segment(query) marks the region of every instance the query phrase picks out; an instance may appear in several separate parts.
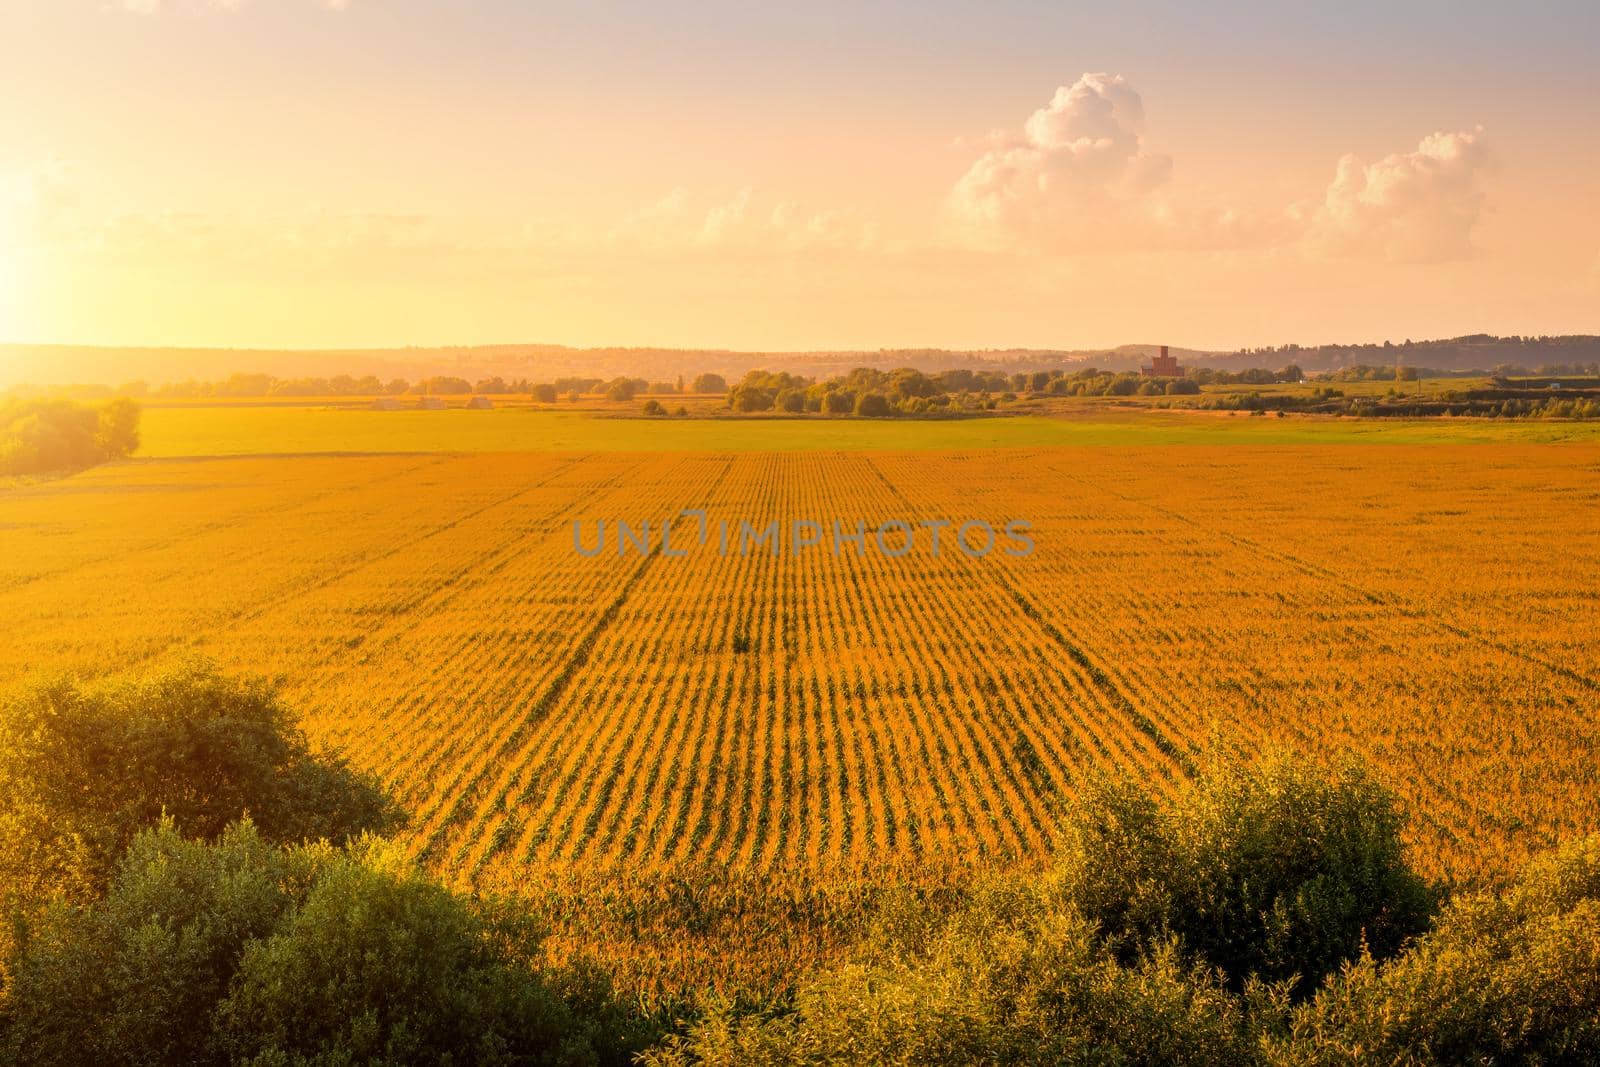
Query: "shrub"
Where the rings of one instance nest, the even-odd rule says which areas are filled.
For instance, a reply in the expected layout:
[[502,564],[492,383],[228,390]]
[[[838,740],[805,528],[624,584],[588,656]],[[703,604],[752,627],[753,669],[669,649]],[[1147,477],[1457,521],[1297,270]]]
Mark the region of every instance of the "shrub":
[[[303,904],[287,914],[273,934],[246,944],[229,995],[216,1011],[218,1033],[236,1061],[410,1064],[415,1063],[565,1063],[625,1060],[632,1050],[626,1013],[613,1002],[607,982],[590,970],[545,971],[537,926],[521,907],[457,895],[417,873],[392,845],[370,840],[328,861],[308,890]],[[599,1010],[586,1019],[574,1004]]]
[[83,909],[54,908],[25,941],[5,1007],[2,1052],[16,1064],[149,1063],[624,1063],[646,1037],[603,978],[585,966],[546,966],[532,916],[517,906],[457,895],[421,876],[387,843],[369,837],[342,851],[326,845],[273,847],[248,823],[232,825],[212,844],[184,840],[169,821],[138,836],[116,870],[105,899]]
[[1387,1063],[1589,1063],[1600,1044],[1600,837],[1589,837],[1538,859],[1506,893],[1473,893],[1454,900],[1442,910],[1434,927],[1412,950],[1385,964],[1366,956],[1348,967],[1297,1013],[1289,1040],[1276,1043],[1273,1060],[1284,1065]]
[[695,377],[691,385],[691,390],[695,393],[710,394],[723,393],[727,391],[727,382],[723,376],[715,373],[702,373]]
[[649,416],[665,416],[667,413],[663,405],[657,399],[650,399],[644,404],[642,410],[642,414]]
[[1433,901],[1428,888],[1406,865],[1400,836],[1403,820],[1392,795],[1356,766],[1346,765],[1330,773],[1274,756],[1251,764],[1218,763],[1172,802],[1160,802],[1130,783],[1099,783],[1084,790],[1068,827],[1066,854],[1056,874],[1062,891],[1126,962],[1173,938],[1188,956],[1221,970],[1230,988],[1241,989],[1252,976],[1271,982],[1290,981],[1302,996],[1328,974],[1367,949],[1380,958],[1392,955],[1425,927]]
[[693,1063],[728,1065],[856,1063],[919,1065],[989,1063],[1039,1064],[1102,1063],[1223,1064],[1247,1060],[1247,1036],[1235,1001],[1209,976],[1187,970],[1170,949],[1159,950],[1133,967],[1123,967],[1096,944],[1092,926],[1037,888],[998,885],[979,892],[969,905],[943,921],[917,913],[899,929],[887,927],[852,961],[803,983],[789,1012],[740,1019],[727,1005],[716,1006],[695,1026],[644,1059],[657,1067]]
[[5,1013],[4,1059],[16,1064],[147,1063],[220,1063],[226,1061],[208,1018],[225,996],[248,940],[267,935],[302,893],[301,887],[327,856],[317,850],[280,851],[264,841],[248,822],[228,829],[213,846],[182,840],[169,820],[137,837],[116,870],[104,900],[81,911],[58,905],[30,931],[16,962]]
[[263,836],[278,842],[328,838],[338,842],[369,830],[386,830],[399,824],[400,813],[374,779],[354,771],[338,758],[315,753],[269,682],[226,678],[204,663],[192,662],[138,680],[82,685],[63,678],[38,682],[0,698],[0,806],[7,814],[0,827],[13,832],[0,859],[0,883],[17,884],[11,861],[34,863],[43,854],[75,853],[94,866],[84,876],[101,877],[137,833],[166,814],[182,834],[215,839],[228,823],[249,812]]
[[532,398],[536,401],[542,403],[553,403],[557,401],[558,394],[554,384],[538,384],[532,388]]

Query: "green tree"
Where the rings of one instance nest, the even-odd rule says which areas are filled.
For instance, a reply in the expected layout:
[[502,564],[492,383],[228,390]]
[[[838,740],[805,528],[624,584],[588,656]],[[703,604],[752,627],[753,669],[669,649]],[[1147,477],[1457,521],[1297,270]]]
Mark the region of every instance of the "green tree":
[[1243,988],[1249,978],[1291,982],[1302,996],[1342,965],[1368,951],[1383,959],[1425,928],[1434,899],[1424,883],[1407,865],[1400,835],[1404,820],[1392,795],[1355,764],[1328,772],[1275,755],[1252,763],[1218,762],[1172,801],[1159,801],[1134,782],[1099,781],[1083,790],[1068,826],[1068,846],[1056,875],[1064,894],[1123,958],[1128,961],[1171,939],[1193,958],[1222,971],[1231,988]]
[[78,470],[130,453],[138,444],[139,407],[126,397],[113,400],[103,409],[98,410],[65,400],[26,400],[14,397],[0,401],[0,474],[23,474]]
[[741,383],[730,391],[728,398],[728,405],[732,410],[748,413],[770,410],[774,403],[774,394],[769,390],[756,385]]
[[870,417],[885,417],[891,415],[893,411],[887,398],[882,393],[862,393],[856,397],[854,412],[857,416]]
[[139,405],[127,398],[117,398],[100,409],[96,441],[106,458],[121,458],[132,454],[140,444],[139,428],[141,413]]
[[71,854],[92,862],[84,877],[100,880],[136,833],[167,815],[182,834],[210,839],[248,812],[263,835],[275,841],[344,840],[369,830],[382,831],[399,825],[401,814],[373,777],[358,773],[333,755],[313,753],[293,716],[267,681],[226,678],[207,664],[191,661],[140,679],[83,685],[61,677],[25,685],[0,699],[0,829],[13,835],[0,855],[0,885],[11,862],[36,862],[41,852]]

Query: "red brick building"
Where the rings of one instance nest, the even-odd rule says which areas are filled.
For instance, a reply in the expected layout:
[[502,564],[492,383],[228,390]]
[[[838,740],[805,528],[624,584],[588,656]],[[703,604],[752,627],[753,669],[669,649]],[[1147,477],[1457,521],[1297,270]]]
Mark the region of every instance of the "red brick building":
[[1162,345],[1158,356],[1154,357],[1151,364],[1142,366],[1141,370],[1143,375],[1147,377],[1182,377],[1182,371],[1175,357],[1170,356],[1168,352],[1168,346]]

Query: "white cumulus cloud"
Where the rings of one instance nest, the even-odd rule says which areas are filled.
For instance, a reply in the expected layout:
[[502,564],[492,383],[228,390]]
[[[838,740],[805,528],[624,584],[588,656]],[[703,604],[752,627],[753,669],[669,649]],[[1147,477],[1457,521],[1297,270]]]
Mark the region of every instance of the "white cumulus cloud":
[[960,245],[988,250],[1057,253],[1168,250],[1223,251],[1292,246],[1315,258],[1371,258],[1402,262],[1440,262],[1472,255],[1472,232],[1486,208],[1480,181],[1489,161],[1481,130],[1430,135],[1412,152],[1396,153],[1371,163],[1346,155],[1322,195],[1296,204],[1265,205],[1243,204],[1173,188],[1171,157],[1153,150],[1146,137],[1143,99],[1124,76],[1092,72],[1056,90],[1050,102],[1027,118],[1020,130],[992,135],[985,149],[948,192],[944,212],[948,238]]
[[1145,115],[1141,97],[1121,74],[1088,73],[1069,86],[1059,86],[1048,105],[1033,112],[1019,132],[994,135],[989,149],[969,167],[951,192],[947,206],[952,221],[979,244],[1001,246],[1019,242],[1050,246],[1094,243],[1095,232],[1120,221],[1166,181],[1171,169],[1170,157],[1150,151],[1144,140]]
[[1395,153],[1368,165],[1352,154],[1341,159],[1323,198],[1309,214],[1307,241],[1313,250],[1326,255],[1379,258],[1397,262],[1437,262],[1467,258],[1473,254],[1472,233],[1484,211],[1485,200],[1480,179],[1490,160],[1480,128],[1464,132],[1437,132],[1423,139],[1415,152]]

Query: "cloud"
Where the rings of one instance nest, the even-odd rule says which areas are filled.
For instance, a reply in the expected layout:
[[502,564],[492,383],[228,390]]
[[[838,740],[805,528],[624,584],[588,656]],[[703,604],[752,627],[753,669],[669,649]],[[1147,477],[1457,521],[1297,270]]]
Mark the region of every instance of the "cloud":
[[956,183],[946,203],[947,218],[968,242],[991,249],[1016,244],[1055,246],[1099,243],[1095,236],[1139,208],[1145,197],[1166,182],[1171,170],[1171,158],[1150,151],[1144,140],[1144,107],[1139,95],[1122,75],[1089,72],[1069,86],[1059,86],[1048,105],[1033,112],[1019,132],[993,134],[988,148]]
[[753,255],[781,255],[830,250],[870,251],[879,247],[878,226],[856,212],[839,209],[814,210],[789,199],[772,201],[746,186],[727,199],[697,206],[686,189],[676,188],[652,204],[628,215],[610,229],[607,243],[656,251],[715,251]]
[[1490,162],[1480,126],[1472,131],[1452,133],[1438,132],[1423,139],[1415,152],[1393,154],[1365,166],[1354,154],[1342,158],[1321,202],[1309,214],[1306,241],[1313,252],[1336,257],[1371,257],[1397,262],[1431,263],[1468,258],[1473,254],[1472,232],[1485,210],[1479,179]]
[[1121,74],[1091,73],[1057,89],[1049,103],[1032,114],[1018,131],[992,134],[983,151],[951,189],[944,204],[945,234],[957,246],[997,252],[1020,251],[1066,254],[1094,251],[1227,251],[1290,246],[1313,258],[1375,258],[1401,262],[1437,262],[1471,256],[1471,235],[1485,208],[1479,180],[1489,161],[1480,130],[1424,137],[1417,150],[1365,164],[1353,155],[1344,157],[1320,199],[1280,206],[1220,203],[1172,188],[1172,158],[1152,150],[1145,136],[1145,111],[1140,95]]

